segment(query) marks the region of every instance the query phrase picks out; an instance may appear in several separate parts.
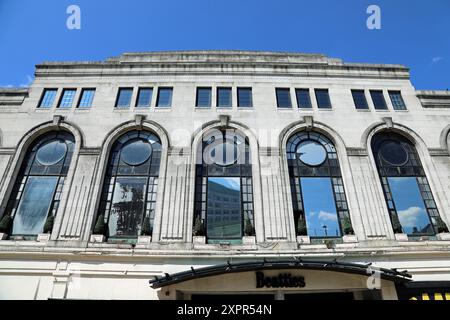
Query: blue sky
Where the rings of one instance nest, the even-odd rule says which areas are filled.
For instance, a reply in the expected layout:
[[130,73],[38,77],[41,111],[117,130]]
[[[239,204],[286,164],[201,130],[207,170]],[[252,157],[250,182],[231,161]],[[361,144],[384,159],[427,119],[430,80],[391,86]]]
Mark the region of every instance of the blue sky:
[[[0,0],[0,86],[18,86],[28,84],[34,72],[34,65],[43,61],[86,60],[100,60],[126,52],[169,50],[221,49],[264,50],[321,53],[350,62],[397,63],[411,67],[413,85],[418,89],[450,89],[450,0],[343,0],[339,1],[331,0],[183,0],[129,0],[125,1],[99,0]],[[366,10],[371,3],[381,7],[381,30],[369,30],[366,26],[367,15]],[[67,7],[73,4],[81,7],[81,30],[66,29]]]

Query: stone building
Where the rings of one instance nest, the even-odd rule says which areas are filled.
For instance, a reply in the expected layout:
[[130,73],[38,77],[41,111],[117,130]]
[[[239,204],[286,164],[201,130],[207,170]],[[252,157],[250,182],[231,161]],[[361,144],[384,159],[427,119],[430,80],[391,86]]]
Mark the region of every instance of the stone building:
[[100,62],[47,62],[36,66],[35,79],[30,88],[0,90],[0,299],[224,299],[226,294],[262,299],[450,299],[450,156],[449,151],[450,93],[441,91],[415,91],[407,66],[349,63],[317,54],[229,51],[192,51],[184,52],[129,53]]

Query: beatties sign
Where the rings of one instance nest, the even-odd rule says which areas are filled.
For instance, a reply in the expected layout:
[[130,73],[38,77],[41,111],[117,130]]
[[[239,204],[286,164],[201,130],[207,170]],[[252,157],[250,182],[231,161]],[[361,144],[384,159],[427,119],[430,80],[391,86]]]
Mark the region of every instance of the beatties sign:
[[256,272],[256,288],[302,288],[306,286],[305,282],[304,277],[300,276],[292,276],[288,273],[283,273],[276,276],[265,276],[263,272]]

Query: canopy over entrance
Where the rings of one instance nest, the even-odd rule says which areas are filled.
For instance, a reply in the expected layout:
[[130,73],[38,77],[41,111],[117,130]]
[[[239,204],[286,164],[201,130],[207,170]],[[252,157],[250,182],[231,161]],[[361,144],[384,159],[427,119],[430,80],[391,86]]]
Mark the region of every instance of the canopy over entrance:
[[157,277],[149,281],[152,288],[156,289],[191,280],[233,273],[239,273],[253,271],[276,270],[286,270],[290,269],[301,270],[311,270],[328,271],[344,273],[361,275],[369,277],[377,273],[382,279],[398,283],[403,283],[411,281],[411,276],[406,270],[401,272],[394,269],[376,268],[369,264],[360,264],[339,262],[335,260],[331,261],[315,261],[298,259],[271,261],[265,259],[261,261],[237,263],[230,263],[229,261],[225,264],[195,269],[192,266],[190,270],[170,275],[167,273],[161,277]]

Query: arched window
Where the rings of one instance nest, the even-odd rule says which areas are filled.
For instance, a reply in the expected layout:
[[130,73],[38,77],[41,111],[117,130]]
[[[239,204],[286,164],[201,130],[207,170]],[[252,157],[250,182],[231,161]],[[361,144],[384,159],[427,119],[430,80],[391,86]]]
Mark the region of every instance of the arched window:
[[110,240],[119,239],[133,239],[141,235],[151,235],[153,229],[161,154],[161,143],[159,138],[154,134],[144,131],[134,130],[122,135],[114,144],[111,150],[105,178],[97,222],[94,232],[105,234]]
[[26,153],[8,203],[5,214],[11,218],[12,224],[10,229],[11,237],[28,237],[32,238],[41,233],[48,233],[52,231],[54,218],[57,213],[65,180],[68,172],[75,146],[74,138],[70,133],[63,131],[47,133],[39,138],[31,145]]
[[433,235],[439,232],[446,230],[446,226],[441,219],[423,168],[417,152],[411,142],[401,135],[394,133],[378,133],[372,140],[372,149],[378,171],[382,184],[393,227],[395,233],[403,233],[414,236],[427,235]]
[[304,236],[308,235],[313,238],[334,238],[353,233],[338,159],[335,147],[329,139],[321,134],[314,132],[307,132],[303,131],[293,135],[287,142],[287,156],[293,204],[294,218],[297,235]]
[[195,199],[194,236],[206,236],[208,243],[216,243],[222,241],[233,243],[240,243],[243,236],[253,236],[255,232],[254,227],[252,170],[248,138],[233,129],[215,130],[210,131],[203,136],[202,143],[199,147],[197,155]]

